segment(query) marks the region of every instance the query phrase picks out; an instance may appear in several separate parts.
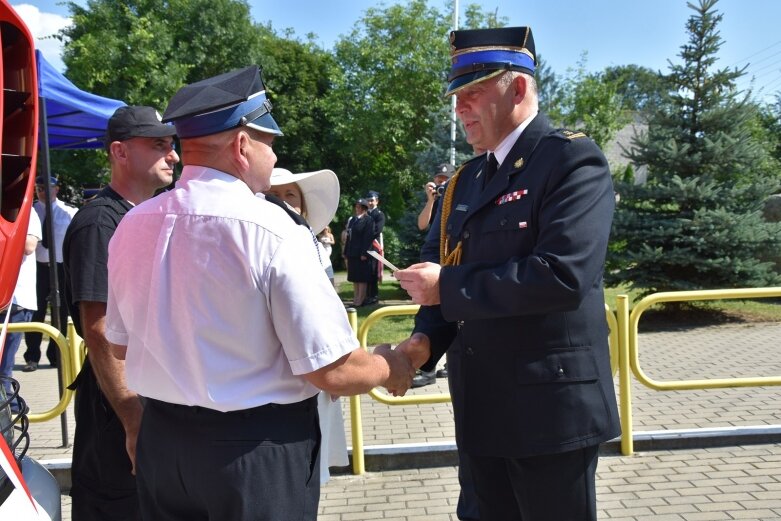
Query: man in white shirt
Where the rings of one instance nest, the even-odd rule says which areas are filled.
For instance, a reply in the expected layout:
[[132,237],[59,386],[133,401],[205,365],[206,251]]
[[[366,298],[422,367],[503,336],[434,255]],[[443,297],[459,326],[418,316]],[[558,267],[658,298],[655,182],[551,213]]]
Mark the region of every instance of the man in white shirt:
[[417,346],[410,343],[395,351],[383,345],[370,354],[361,349],[344,313],[344,308],[312,252],[312,235],[292,220],[283,209],[255,194],[268,189],[275,160],[271,142],[281,133],[273,117],[257,65],[184,86],[170,102],[162,121],[173,121],[181,141],[184,170],[174,189],[132,209],[119,225],[109,247],[109,287],[106,334],[118,357],[125,359],[128,387],[146,398],[138,439],[135,465],[142,519],[314,520],[317,516],[320,432],[317,423],[316,398],[319,388],[335,395],[358,394],[381,384],[402,395],[410,385],[414,370],[408,351]]
[[[36,270],[36,293],[37,303],[32,318],[33,322],[44,322],[49,304],[52,285],[50,274],[50,251],[55,251],[58,292],[61,296],[64,274],[62,250],[65,233],[77,209],[59,200],[57,196],[60,188],[58,179],[52,175],[47,191],[45,176],[37,176],[36,181],[36,189],[37,201],[32,205],[41,223],[42,236],[35,250]],[[40,363],[42,334],[28,331],[25,335],[26,350],[24,356],[26,364],[22,370],[26,372],[35,371]],[[66,327],[68,315],[67,306],[61,299],[58,305],[58,328],[64,332]],[[59,353],[55,342],[50,339],[46,354],[51,365],[56,367],[59,359]],[[48,224],[46,220],[46,200],[51,198],[51,206],[53,241],[48,234]]]
[[[31,211],[29,220],[23,260],[21,265],[12,303],[10,307],[11,315],[9,319],[9,323],[19,323],[30,322],[37,305],[36,294],[36,270],[34,252],[41,237],[41,224],[35,211]],[[0,376],[8,378],[3,380],[7,394],[12,393],[11,384],[9,379],[12,375],[15,356],[21,343],[22,333],[9,333],[0,363]],[[5,320],[5,312],[0,314],[0,322]],[[12,402],[12,409],[17,409],[16,404]]]

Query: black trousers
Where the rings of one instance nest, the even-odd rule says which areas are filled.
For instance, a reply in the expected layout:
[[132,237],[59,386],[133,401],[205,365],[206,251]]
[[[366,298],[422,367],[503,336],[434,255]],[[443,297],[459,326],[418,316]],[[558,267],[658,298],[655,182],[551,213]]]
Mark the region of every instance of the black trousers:
[[[44,322],[50,298],[50,280],[49,263],[36,262],[36,284],[37,308],[32,317],[32,322]],[[24,354],[25,361],[39,363],[41,358],[41,351],[42,333],[28,332],[24,334],[27,348]],[[56,265],[60,298],[59,309],[59,329],[64,335],[66,330],[68,315],[67,305],[62,297],[64,293],[64,266],[62,262]],[[46,352],[49,362],[56,366],[59,359],[59,351],[55,342],[50,340]]]
[[298,403],[286,405],[271,404],[253,409],[225,413],[199,407],[183,406],[147,399],[137,445],[137,479],[142,518],[146,521],[316,521],[320,489],[319,474],[320,433],[318,423],[316,396]]
[[598,459],[598,445],[558,454],[535,456],[524,458],[469,457],[479,503],[481,521],[596,521],[596,499],[595,476]]
[[131,473],[131,463],[125,447],[125,435],[124,428],[107,400],[101,391],[87,358],[86,362],[76,381],[70,387],[76,389],[75,404],[76,429],[74,436],[72,471],[72,521],[139,521],[139,516],[135,477]]
[[464,521],[476,521],[480,520],[478,500],[475,490],[469,459],[462,449],[463,412],[464,392],[460,382],[462,367],[462,350],[459,342],[455,342],[447,352],[448,382],[454,413],[455,432],[458,456],[458,477],[460,489],[456,512],[458,519]]

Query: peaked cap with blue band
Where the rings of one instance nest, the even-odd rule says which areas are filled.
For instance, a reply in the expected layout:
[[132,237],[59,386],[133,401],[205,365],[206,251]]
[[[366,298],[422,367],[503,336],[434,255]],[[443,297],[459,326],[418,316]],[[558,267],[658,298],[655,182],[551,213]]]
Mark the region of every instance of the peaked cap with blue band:
[[451,49],[451,70],[448,76],[448,86],[445,95],[451,95],[464,88],[477,82],[486,80],[509,70],[518,71],[533,75],[537,64],[533,37],[530,27],[507,27],[501,28],[452,31],[450,35]]
[[242,126],[247,126],[257,130],[275,135],[283,135],[271,114],[272,106],[266,95],[265,87],[261,78],[260,69],[256,64],[245,68],[232,71],[182,87],[172,98],[163,116],[163,122],[173,122],[179,138],[186,139],[214,134]]

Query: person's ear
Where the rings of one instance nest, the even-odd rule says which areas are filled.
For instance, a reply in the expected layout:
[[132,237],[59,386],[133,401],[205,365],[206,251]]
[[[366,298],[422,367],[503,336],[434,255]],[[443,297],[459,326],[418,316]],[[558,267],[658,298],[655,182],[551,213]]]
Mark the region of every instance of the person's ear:
[[127,148],[124,143],[119,141],[115,141],[110,144],[109,148],[109,152],[112,157],[117,161],[123,161],[127,160],[128,155]]
[[248,170],[250,165],[249,160],[249,151],[252,146],[251,139],[247,133],[243,131],[237,132],[232,141],[231,146],[232,154],[235,161],[242,171]]
[[528,88],[527,79],[524,75],[519,74],[513,79],[512,86],[514,89],[514,99],[516,103],[520,103],[526,96]]

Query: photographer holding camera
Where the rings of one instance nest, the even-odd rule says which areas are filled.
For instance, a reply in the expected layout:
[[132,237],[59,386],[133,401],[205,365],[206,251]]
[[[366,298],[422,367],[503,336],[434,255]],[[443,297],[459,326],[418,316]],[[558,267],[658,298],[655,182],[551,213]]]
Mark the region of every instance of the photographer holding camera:
[[425,205],[419,214],[418,219],[418,227],[421,231],[425,231],[430,225],[433,219],[436,214],[437,202],[440,196],[444,194],[445,184],[454,174],[454,169],[452,165],[448,163],[443,163],[438,166],[433,176],[433,181],[429,181],[424,187],[427,199]]

